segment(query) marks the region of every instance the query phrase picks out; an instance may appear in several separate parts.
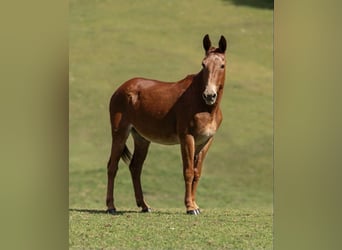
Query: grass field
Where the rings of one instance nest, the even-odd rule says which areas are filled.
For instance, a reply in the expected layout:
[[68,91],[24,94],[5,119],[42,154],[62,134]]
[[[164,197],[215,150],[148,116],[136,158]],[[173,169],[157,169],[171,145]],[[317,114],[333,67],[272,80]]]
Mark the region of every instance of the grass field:
[[[272,249],[273,155],[273,59],[273,10],[269,8],[259,8],[249,5],[234,4],[235,1],[184,1],[140,1],[70,0],[70,33],[69,114],[69,197],[70,219],[69,242],[71,249],[103,248],[118,249],[173,249],[190,248]],[[108,110],[109,99],[115,89],[127,79],[138,76],[168,81],[175,81],[200,70],[203,56],[202,39],[207,32],[216,46],[221,33],[228,39],[226,83],[224,97],[221,103],[224,119],[206,159],[197,198],[203,212],[200,216],[186,216],[183,203],[184,189],[179,146],[165,146],[152,144],[144,167],[142,180],[146,200],[155,211],[150,214],[137,213],[129,171],[125,163],[120,163],[115,192],[116,206],[121,213],[115,217],[104,214],[106,189],[106,164],[108,160],[111,140]]]
[[87,247],[94,249],[100,249],[105,246],[117,249],[225,249],[272,249],[272,217],[271,212],[259,211],[253,211],[241,209],[224,210],[222,209],[211,209],[210,212],[201,214],[201,216],[187,216],[182,209],[164,209],[148,214],[142,214],[135,211],[126,211],[116,216],[109,216],[97,211],[71,210],[70,215],[70,241],[71,249],[75,249]]

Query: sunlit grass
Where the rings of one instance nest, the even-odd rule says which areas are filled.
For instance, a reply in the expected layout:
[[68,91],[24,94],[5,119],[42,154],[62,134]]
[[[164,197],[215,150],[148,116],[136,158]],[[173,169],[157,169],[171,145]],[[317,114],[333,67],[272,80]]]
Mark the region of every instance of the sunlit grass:
[[112,216],[95,210],[85,211],[75,209],[70,212],[70,236],[69,243],[71,249],[77,249],[86,246],[89,248],[98,248],[123,249],[220,249],[272,249],[272,211],[265,209],[250,210],[220,209],[216,209],[208,211],[204,210],[200,216],[190,216],[178,209],[166,209],[158,210],[148,214],[143,214],[130,209],[118,212],[118,215]]

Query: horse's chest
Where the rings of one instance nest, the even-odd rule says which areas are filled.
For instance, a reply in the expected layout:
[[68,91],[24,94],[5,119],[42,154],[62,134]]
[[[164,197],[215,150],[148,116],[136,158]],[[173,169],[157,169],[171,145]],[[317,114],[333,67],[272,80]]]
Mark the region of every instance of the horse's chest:
[[194,116],[194,118],[192,124],[192,129],[195,140],[195,142],[197,145],[205,143],[208,139],[209,139],[215,134],[217,130],[219,125],[219,121],[217,121],[216,117],[208,113],[199,113]]

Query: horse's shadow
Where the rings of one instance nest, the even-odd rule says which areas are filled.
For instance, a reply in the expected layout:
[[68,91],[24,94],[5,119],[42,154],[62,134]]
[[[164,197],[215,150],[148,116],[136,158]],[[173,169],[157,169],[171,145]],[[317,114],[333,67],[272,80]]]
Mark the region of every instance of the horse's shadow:
[[[90,209],[85,209],[73,208],[69,208],[69,212],[76,212],[92,214],[108,214],[107,210]],[[125,211],[116,211],[115,215],[121,215],[135,213],[139,213],[139,211],[127,210],[123,210]]]
[[[110,215],[107,211],[107,210],[89,209],[70,208],[69,208],[69,212],[76,212],[92,214],[106,214]],[[123,210],[121,211],[115,211],[117,212],[113,215],[117,215],[134,214],[150,214],[139,211],[129,210]],[[154,210],[150,213],[157,214],[173,214],[172,212],[164,211],[156,211]]]

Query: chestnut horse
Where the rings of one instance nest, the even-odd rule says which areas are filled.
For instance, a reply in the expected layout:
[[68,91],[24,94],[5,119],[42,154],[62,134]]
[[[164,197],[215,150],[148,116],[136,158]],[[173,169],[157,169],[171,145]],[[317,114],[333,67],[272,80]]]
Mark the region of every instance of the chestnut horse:
[[[107,168],[108,179],[106,205],[110,214],[116,214],[114,203],[114,181],[118,168],[118,163],[121,157],[128,164],[133,183],[137,206],[142,208],[142,212],[152,211],[144,199],[140,180],[143,164],[147,154],[150,142],[154,142],[167,145],[180,144],[183,166],[183,173],[185,184],[185,203],[187,214],[200,214],[199,206],[195,202],[197,186],[201,175],[203,161],[212,142],[215,133],[221,124],[222,116],[220,105],[225,79],[225,63],[226,39],[221,35],[218,48],[212,47],[209,36],[205,35],[203,39],[203,45],[205,52],[205,57],[202,62],[202,68],[199,73],[188,76],[177,82],[164,82],[141,78],[136,78],[129,80],[120,86],[113,94],[110,101],[110,114],[112,137],[111,153]],[[126,140],[131,132],[134,142],[134,149],[133,158],[126,145]]]

